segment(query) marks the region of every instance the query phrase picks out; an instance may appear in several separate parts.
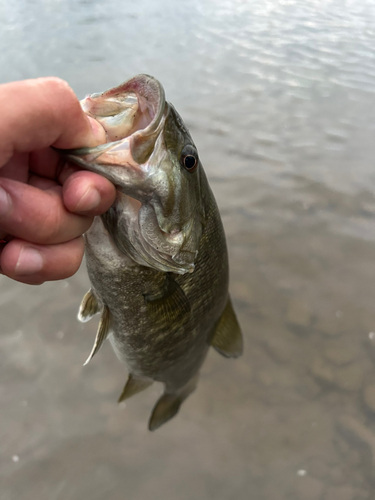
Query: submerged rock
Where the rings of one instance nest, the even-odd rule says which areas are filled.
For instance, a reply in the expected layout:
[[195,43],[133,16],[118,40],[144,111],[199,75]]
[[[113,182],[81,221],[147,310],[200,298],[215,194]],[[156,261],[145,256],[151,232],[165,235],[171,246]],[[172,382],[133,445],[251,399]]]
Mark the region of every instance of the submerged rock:
[[341,344],[339,345],[331,345],[326,348],[324,352],[324,357],[330,361],[334,364],[338,366],[343,366],[350,363],[358,358],[359,354],[357,346],[346,346]]
[[312,361],[311,372],[316,381],[322,384],[328,385],[333,388],[337,388],[349,391],[355,391],[360,389],[362,385],[365,372],[367,368],[363,363],[353,363],[340,367],[335,367],[324,359],[317,357]]
[[310,325],[312,316],[311,312],[306,302],[293,298],[288,303],[286,316],[287,322],[293,325],[301,327],[306,327]]
[[335,381],[338,386],[342,389],[350,391],[355,391],[360,389],[362,385],[364,375],[366,368],[363,364],[359,363],[353,363],[349,365],[338,369],[337,368],[335,375]]
[[330,385],[334,383],[335,375],[334,371],[331,365],[321,358],[317,356],[313,361],[311,368],[311,372],[314,378],[320,383],[328,384]]
[[342,315],[338,314],[334,314],[318,318],[316,325],[315,323],[315,328],[322,333],[328,336],[335,336],[340,335],[343,331],[343,324]]

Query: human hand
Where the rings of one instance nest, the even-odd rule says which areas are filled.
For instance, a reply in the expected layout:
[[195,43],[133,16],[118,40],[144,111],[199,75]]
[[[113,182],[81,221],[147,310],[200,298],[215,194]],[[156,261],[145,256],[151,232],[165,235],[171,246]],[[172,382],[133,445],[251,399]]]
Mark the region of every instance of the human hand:
[[45,281],[63,279],[73,275],[78,269],[83,258],[84,246],[82,235],[90,226],[94,216],[105,212],[115,200],[115,188],[108,180],[96,174],[78,169],[65,163],[50,146],[65,149],[94,146],[105,142],[105,132],[99,123],[85,115],[74,93],[67,83],[57,78],[42,78],[0,85],[0,264],[2,273],[15,280],[30,284],[39,284]]

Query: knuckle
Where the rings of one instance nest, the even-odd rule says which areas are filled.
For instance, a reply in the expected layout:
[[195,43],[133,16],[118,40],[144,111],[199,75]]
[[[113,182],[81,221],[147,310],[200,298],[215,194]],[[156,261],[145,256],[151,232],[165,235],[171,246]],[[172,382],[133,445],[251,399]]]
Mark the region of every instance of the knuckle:
[[41,232],[41,236],[45,244],[51,244],[60,242],[60,233],[62,225],[62,221],[60,213],[54,210],[50,210],[46,215],[46,216],[42,223]]
[[73,114],[73,119],[81,113],[82,113],[80,105],[78,99],[73,90],[68,83],[64,80],[58,77],[45,77],[44,80],[44,84],[46,88],[46,92],[51,95],[53,100],[59,103],[63,103],[63,106],[59,107],[59,112],[64,114],[65,113],[69,116]]
[[72,89],[68,83],[64,80],[58,77],[46,77],[41,79],[46,87],[47,87],[49,91],[55,94],[59,94],[63,93],[65,96],[65,93],[68,97],[70,96],[68,95],[76,97]]
[[65,222],[64,217],[64,211],[61,205],[61,201],[55,196],[51,196],[49,202],[48,209],[44,211],[42,215],[41,220],[39,231],[40,237],[44,244],[59,243],[61,240],[61,235],[64,231]]
[[75,239],[75,240],[71,241],[69,245],[71,246],[70,253],[69,264],[65,269],[66,277],[70,277],[74,275],[78,270],[81,264],[83,258],[84,252],[84,243],[82,235],[81,237]]

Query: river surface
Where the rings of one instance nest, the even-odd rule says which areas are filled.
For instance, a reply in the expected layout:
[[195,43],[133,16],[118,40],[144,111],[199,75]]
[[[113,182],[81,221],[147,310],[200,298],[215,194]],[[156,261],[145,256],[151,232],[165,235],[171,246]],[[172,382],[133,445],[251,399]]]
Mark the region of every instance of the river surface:
[[82,326],[75,320],[78,306],[89,285],[84,266],[71,280],[32,287],[0,278],[0,500],[193,500],[373,500],[375,496],[375,3],[371,0],[207,0],[177,1],[0,0],[0,82],[54,74],[67,80],[79,96],[109,88],[138,73],[151,73],[163,83],[168,99],[176,106],[192,133],[219,205],[227,235],[231,266],[231,293],[245,337],[245,353],[239,360],[227,360],[212,351],[205,363],[197,391],[185,402],[178,416],[153,434],[146,431],[148,416],[161,389],[156,385],[122,405],[115,404],[126,378],[126,371],[107,344],[87,367],[82,367],[95,337],[97,319]]

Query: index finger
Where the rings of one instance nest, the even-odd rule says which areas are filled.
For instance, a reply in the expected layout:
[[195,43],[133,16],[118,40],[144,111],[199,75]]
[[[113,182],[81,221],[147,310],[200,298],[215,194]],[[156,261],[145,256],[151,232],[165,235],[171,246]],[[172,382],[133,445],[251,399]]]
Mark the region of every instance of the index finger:
[[[96,121],[91,121],[82,110],[78,100],[70,86],[63,80],[53,77],[49,77],[10,83],[0,85],[0,109],[2,110],[0,122],[0,167],[9,161],[15,152],[29,152],[45,148],[52,145],[64,149],[95,146],[105,141],[105,132]],[[52,155],[56,160],[58,162],[58,155]],[[96,129],[92,129],[91,122]]]

